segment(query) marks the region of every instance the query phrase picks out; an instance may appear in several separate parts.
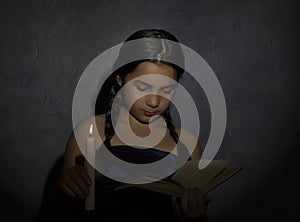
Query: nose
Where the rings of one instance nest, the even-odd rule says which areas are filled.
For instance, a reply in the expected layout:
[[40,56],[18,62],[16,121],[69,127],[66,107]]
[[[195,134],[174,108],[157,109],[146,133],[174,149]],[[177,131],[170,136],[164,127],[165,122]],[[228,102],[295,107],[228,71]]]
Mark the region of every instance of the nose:
[[159,95],[153,94],[149,94],[148,96],[147,94],[147,99],[146,101],[147,105],[153,108],[158,107],[159,105],[160,100]]

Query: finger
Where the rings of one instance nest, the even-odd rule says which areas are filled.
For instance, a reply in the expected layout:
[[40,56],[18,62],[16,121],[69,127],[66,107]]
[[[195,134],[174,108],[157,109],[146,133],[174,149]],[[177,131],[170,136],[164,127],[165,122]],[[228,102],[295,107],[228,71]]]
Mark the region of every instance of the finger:
[[194,189],[195,195],[197,198],[197,203],[198,213],[202,215],[206,215],[205,214],[207,210],[207,205],[205,197],[202,193],[200,189],[198,188],[196,188]]
[[197,200],[198,204],[202,204],[205,203],[205,197],[202,193],[200,189],[196,187],[195,189],[194,187],[194,193]]
[[180,207],[179,205],[176,197],[171,197],[171,199],[173,207],[174,212],[176,216],[181,216],[181,212]]
[[202,206],[203,209],[206,209],[208,205],[209,201],[210,203],[210,198],[209,200],[205,194],[204,196],[200,189],[197,189],[196,192],[197,192],[198,202],[199,206]]
[[67,180],[65,184],[69,189],[73,191],[76,195],[77,196],[83,199],[84,199],[86,195],[84,193],[79,187],[76,181],[75,182],[71,176],[70,175],[70,179]]
[[81,176],[80,176],[78,171],[77,170],[70,175],[72,180],[73,180],[74,184],[76,184],[78,188],[79,188],[84,195],[85,196],[89,194],[89,190],[86,184],[83,180]]
[[82,192],[78,187],[76,184],[69,182],[65,184],[66,188],[67,189],[71,191],[71,193],[72,191],[71,196],[73,192],[74,194],[74,196],[77,197],[84,199],[85,197],[85,196]]
[[90,186],[92,182],[91,183],[91,179],[88,174],[85,168],[84,168],[80,166],[77,168],[77,171],[80,176],[84,182],[87,186]]
[[78,196],[65,184],[62,185],[62,190],[68,195],[75,198],[76,197]]
[[197,208],[197,207],[199,203],[198,200],[199,202],[199,198],[198,196],[199,194],[196,189],[192,189],[188,190],[188,203],[189,209],[193,209]]
[[181,198],[181,206],[182,214],[186,214],[184,213],[188,212],[188,197],[189,189],[188,189],[184,190],[184,191]]

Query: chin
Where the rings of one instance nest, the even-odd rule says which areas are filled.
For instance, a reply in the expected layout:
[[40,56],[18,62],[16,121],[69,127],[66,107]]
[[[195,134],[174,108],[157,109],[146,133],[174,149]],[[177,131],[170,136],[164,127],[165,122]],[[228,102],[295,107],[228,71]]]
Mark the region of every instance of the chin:
[[143,124],[149,124],[150,122],[150,118],[139,118],[138,121]]
[[156,115],[152,117],[148,117],[144,118],[148,120],[145,121],[144,122],[148,124],[151,123],[152,123],[157,120],[160,116],[161,115]]

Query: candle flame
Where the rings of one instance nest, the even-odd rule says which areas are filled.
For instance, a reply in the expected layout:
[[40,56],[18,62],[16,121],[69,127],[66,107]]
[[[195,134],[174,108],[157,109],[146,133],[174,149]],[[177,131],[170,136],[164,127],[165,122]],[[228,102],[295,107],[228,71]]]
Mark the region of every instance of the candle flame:
[[90,125],[89,134],[92,135],[93,131],[93,124]]

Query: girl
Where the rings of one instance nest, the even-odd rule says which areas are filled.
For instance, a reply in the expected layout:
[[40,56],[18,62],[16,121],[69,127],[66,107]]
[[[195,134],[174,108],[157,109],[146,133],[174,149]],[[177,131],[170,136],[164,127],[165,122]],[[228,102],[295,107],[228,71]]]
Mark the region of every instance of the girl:
[[[184,71],[181,67],[169,62],[171,55],[183,59],[182,52],[177,48],[169,44],[167,40],[178,42],[177,38],[168,31],[151,29],[137,31],[127,38],[126,42],[139,39],[143,40],[138,49],[149,55],[149,59],[138,60],[118,67],[119,63],[127,55],[125,47],[121,47],[118,59],[115,64],[117,68],[105,82],[98,96],[95,109],[95,117],[85,119],[80,122],[70,137],[66,147],[63,168],[60,183],[60,188],[66,196],[78,203],[75,218],[81,218],[80,208],[84,209],[82,204],[89,191],[90,179],[84,167],[75,160],[82,155],[79,147],[85,146],[85,140],[91,123],[95,123],[101,140],[96,139],[95,143],[98,148],[96,158],[101,159],[99,151],[104,144],[112,154],[125,161],[140,164],[154,162],[171,153],[175,157],[188,150],[191,159],[201,159],[201,149],[197,138],[188,130],[173,124],[170,112],[170,101],[176,90],[176,84],[180,79]],[[183,221],[203,221],[206,214],[208,201],[198,188],[185,189],[180,199],[161,194],[136,188],[127,189],[120,191],[112,191],[120,183],[97,172],[96,177],[96,212],[95,217],[97,221],[151,221],[162,218]],[[123,136],[129,136],[126,123],[129,117],[129,126],[135,135],[144,138],[150,134],[150,124],[160,120],[156,116],[162,116],[166,123],[167,127],[166,133],[162,135],[161,139],[157,145],[151,147],[151,144],[134,144],[134,139],[131,144],[126,144],[116,133],[112,123],[116,122],[116,128],[120,129]],[[164,133],[158,123],[152,130]],[[149,38],[160,39],[159,44],[151,42]],[[118,101],[114,111],[112,109],[114,99]],[[174,150],[177,143],[183,144]],[[140,150],[137,146],[147,148]],[[178,140],[181,133],[183,139]],[[118,115],[111,115],[115,111]],[[121,93],[117,94],[122,89]]]

